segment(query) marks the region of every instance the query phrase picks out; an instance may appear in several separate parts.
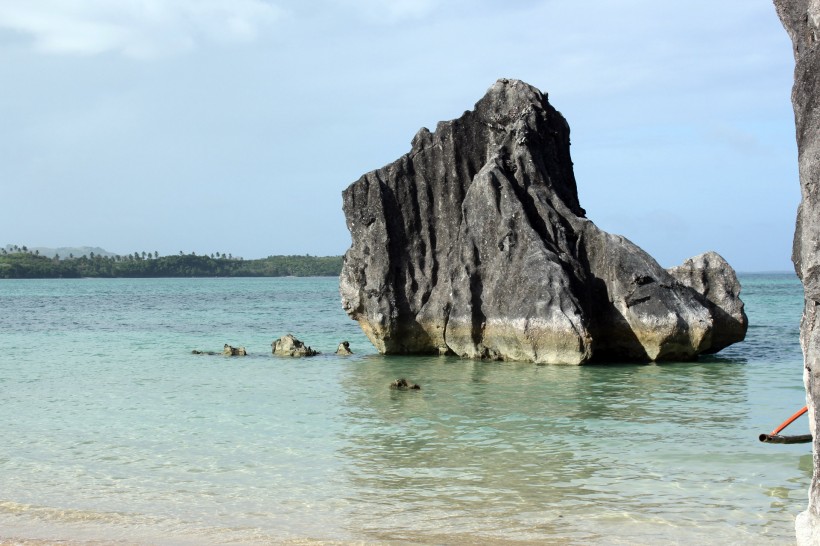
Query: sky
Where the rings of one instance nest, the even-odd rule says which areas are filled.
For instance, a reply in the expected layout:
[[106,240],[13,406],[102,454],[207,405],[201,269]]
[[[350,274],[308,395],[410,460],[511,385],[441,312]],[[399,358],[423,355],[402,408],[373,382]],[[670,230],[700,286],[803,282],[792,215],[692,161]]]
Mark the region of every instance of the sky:
[[739,271],[788,271],[799,189],[793,113],[790,101],[793,67],[791,47],[770,0],[691,0],[685,3],[650,0],[439,0],[0,0],[0,243],[34,247],[97,246],[116,253],[228,253],[248,259],[280,254],[340,255],[351,244],[341,208],[341,191],[364,174],[406,154],[417,129],[458,117],[476,103],[499,77],[519,78],[542,90],[569,122],[579,198],[589,218],[604,230],[627,236],[668,268],[709,249],[720,253]]

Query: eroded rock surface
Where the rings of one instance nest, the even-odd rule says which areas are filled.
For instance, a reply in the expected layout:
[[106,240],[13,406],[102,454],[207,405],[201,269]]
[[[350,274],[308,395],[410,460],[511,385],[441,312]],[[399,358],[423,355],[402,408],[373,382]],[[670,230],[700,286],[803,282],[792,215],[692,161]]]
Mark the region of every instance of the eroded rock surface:
[[[343,192],[343,206],[353,243],[346,255],[339,285],[344,307],[382,354],[447,353],[467,357],[579,364],[594,360],[684,360],[743,339],[746,330],[725,332],[715,304],[671,275],[650,256],[623,237],[604,232],[587,219],[578,199],[569,148],[569,126],[540,91],[520,81],[502,79],[495,83],[473,109],[456,120],[439,123],[434,134],[423,127],[413,139],[411,151],[389,165],[366,174]],[[726,276],[734,280],[734,273],[726,263]]]
[[223,354],[229,356],[246,356],[248,351],[243,347],[234,347],[228,344],[224,344],[223,350]]
[[776,10],[792,41],[795,60],[794,86],[791,94],[795,117],[799,172],[802,198],[798,212],[792,256],[796,271],[804,286],[805,304],[801,327],[801,343],[804,354],[804,381],[806,390],[810,429],[814,438],[813,453],[814,468],[807,511],[797,518],[796,525],[798,544],[820,544],[820,438],[817,427],[820,404],[820,259],[820,181],[820,0],[774,0]]
[[350,345],[348,341],[342,341],[338,346],[335,354],[345,356],[354,354],[350,348]]
[[306,345],[291,334],[288,334],[272,342],[272,354],[277,356],[296,357],[308,357],[318,355],[319,352]]
[[683,284],[693,289],[704,298],[705,305],[709,308],[716,326],[712,331],[711,346],[708,352],[716,352],[744,337],[749,323],[739,296],[741,287],[731,267],[721,256],[714,252],[707,252],[684,261],[682,265],[668,270],[673,277]]

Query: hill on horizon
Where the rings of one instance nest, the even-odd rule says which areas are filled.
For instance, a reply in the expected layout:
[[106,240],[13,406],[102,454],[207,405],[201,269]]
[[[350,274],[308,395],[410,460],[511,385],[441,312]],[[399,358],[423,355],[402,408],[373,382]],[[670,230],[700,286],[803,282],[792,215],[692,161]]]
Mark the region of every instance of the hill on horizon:
[[[52,258],[59,254],[60,258],[68,258],[71,254],[75,257],[80,257],[84,255],[90,256],[92,252],[96,255],[103,256],[116,256],[116,253],[110,252],[99,247],[81,246],[75,247],[58,247],[54,248],[48,247],[26,247],[30,252],[39,252],[39,255]],[[7,244],[4,247],[7,252],[13,251],[15,245]]]

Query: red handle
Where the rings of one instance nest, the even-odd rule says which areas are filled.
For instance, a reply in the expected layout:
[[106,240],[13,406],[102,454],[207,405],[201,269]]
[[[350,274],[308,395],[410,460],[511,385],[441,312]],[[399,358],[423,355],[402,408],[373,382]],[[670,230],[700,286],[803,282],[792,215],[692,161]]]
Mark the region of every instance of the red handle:
[[803,414],[807,412],[807,406],[805,406],[785,421],[771,433],[771,436],[775,436],[789,425],[799,417],[803,415]]

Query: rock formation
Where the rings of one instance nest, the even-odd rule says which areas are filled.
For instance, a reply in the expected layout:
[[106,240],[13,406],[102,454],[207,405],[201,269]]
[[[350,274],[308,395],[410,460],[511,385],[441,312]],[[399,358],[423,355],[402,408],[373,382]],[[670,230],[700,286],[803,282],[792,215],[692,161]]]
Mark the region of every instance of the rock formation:
[[246,356],[247,353],[244,347],[234,347],[227,344],[224,344],[223,350],[223,354],[229,356]]
[[288,334],[272,342],[272,354],[279,356],[298,357],[308,357],[318,355],[319,353],[296,338],[292,334]]
[[805,304],[801,327],[801,343],[804,354],[804,379],[811,432],[814,438],[813,451],[814,469],[807,510],[797,518],[796,525],[798,544],[820,544],[820,438],[817,427],[820,404],[820,250],[820,195],[818,188],[820,181],[820,0],[774,0],[777,12],[792,41],[795,60],[794,86],[792,92],[792,100],[795,116],[798,161],[802,198],[798,211],[792,257],[796,271],[804,286]]
[[[410,152],[381,169],[367,173],[343,192],[343,206],[353,243],[346,255],[339,285],[344,307],[382,354],[443,353],[467,357],[578,364],[594,360],[660,360],[689,359],[743,339],[746,327],[733,270],[725,264],[726,286],[714,301],[705,295],[715,275],[705,274],[689,288],[626,238],[604,232],[587,219],[578,199],[569,148],[569,126],[540,91],[520,81],[503,79],[495,83],[473,109],[456,120],[439,123],[434,134],[423,127],[414,137]],[[727,327],[729,316],[739,319]]]
[[404,378],[400,378],[392,382],[389,387],[396,390],[419,390],[422,388],[417,384],[409,382]]
[[340,355],[351,355],[354,353],[350,350],[350,346],[348,341],[342,341],[338,346],[335,354]]
[[675,279],[694,290],[703,297],[702,303],[708,307],[715,323],[711,341],[711,348],[704,352],[714,353],[737,341],[744,338],[748,323],[739,295],[741,287],[731,267],[721,256],[714,252],[707,252],[685,261],[682,265],[667,270]]

